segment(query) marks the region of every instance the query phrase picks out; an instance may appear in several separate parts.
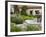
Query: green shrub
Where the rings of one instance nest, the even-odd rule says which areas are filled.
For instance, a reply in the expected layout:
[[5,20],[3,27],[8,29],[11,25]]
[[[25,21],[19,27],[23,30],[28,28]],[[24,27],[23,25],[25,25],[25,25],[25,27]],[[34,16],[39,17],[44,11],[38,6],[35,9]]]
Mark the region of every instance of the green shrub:
[[22,31],[20,27],[15,27],[15,32],[19,32]]
[[23,18],[19,17],[17,18],[16,16],[16,24],[22,24],[23,22]]
[[10,18],[12,23],[15,23],[15,17],[10,16],[12,17]]
[[18,16],[12,17],[11,18],[11,22],[18,24],[22,24],[24,20],[19,14]]
[[[33,25],[27,25],[26,31],[40,31],[41,30],[41,26],[39,25],[31,24]],[[13,32],[18,32],[22,31],[21,27],[16,26],[16,24],[15,23],[11,23],[10,26],[11,26],[10,31]]]
[[21,16],[22,15],[27,15],[26,10],[27,10],[27,6],[22,6]]
[[30,25],[28,26],[27,27],[27,31],[37,31],[41,30],[41,26],[37,25]]
[[13,31],[14,33],[15,29],[16,24],[15,23],[11,23],[10,26],[10,31],[12,32]]
[[16,24],[14,23],[9,24],[11,25],[10,31],[13,32],[17,32],[21,31],[21,28],[16,26]]

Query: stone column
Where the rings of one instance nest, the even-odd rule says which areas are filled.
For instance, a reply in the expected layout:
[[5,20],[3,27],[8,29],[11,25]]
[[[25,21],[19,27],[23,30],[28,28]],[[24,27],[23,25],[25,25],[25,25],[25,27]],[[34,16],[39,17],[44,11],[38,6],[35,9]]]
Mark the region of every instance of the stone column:
[[33,11],[33,15],[35,15],[36,14],[34,9]]
[[19,10],[21,15],[21,11],[22,9],[20,8]]

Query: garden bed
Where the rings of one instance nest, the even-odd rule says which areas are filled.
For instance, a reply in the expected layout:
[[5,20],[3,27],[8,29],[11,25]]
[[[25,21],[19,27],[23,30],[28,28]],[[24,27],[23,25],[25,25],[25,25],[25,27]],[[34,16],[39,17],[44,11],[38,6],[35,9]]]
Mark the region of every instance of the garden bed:
[[[11,23],[11,30],[9,31],[14,32],[26,31],[40,31],[41,29],[41,25],[34,24],[30,25],[32,24],[26,26],[24,25],[17,26],[14,22],[14,24]],[[25,26],[24,27],[24,28],[21,27]]]

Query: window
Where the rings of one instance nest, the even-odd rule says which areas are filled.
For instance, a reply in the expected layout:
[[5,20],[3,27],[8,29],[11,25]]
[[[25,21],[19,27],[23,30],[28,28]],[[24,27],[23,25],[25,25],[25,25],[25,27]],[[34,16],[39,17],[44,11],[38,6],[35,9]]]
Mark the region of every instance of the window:
[[35,11],[37,13],[35,14],[39,14],[39,10]]
[[31,16],[32,14],[32,12],[34,11],[30,11]]

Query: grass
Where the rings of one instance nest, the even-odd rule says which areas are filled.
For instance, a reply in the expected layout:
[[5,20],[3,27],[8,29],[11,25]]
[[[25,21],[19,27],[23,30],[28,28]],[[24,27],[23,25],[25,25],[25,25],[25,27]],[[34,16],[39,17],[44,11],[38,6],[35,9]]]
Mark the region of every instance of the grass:
[[21,17],[25,20],[33,20],[33,17],[29,16],[21,15]]

